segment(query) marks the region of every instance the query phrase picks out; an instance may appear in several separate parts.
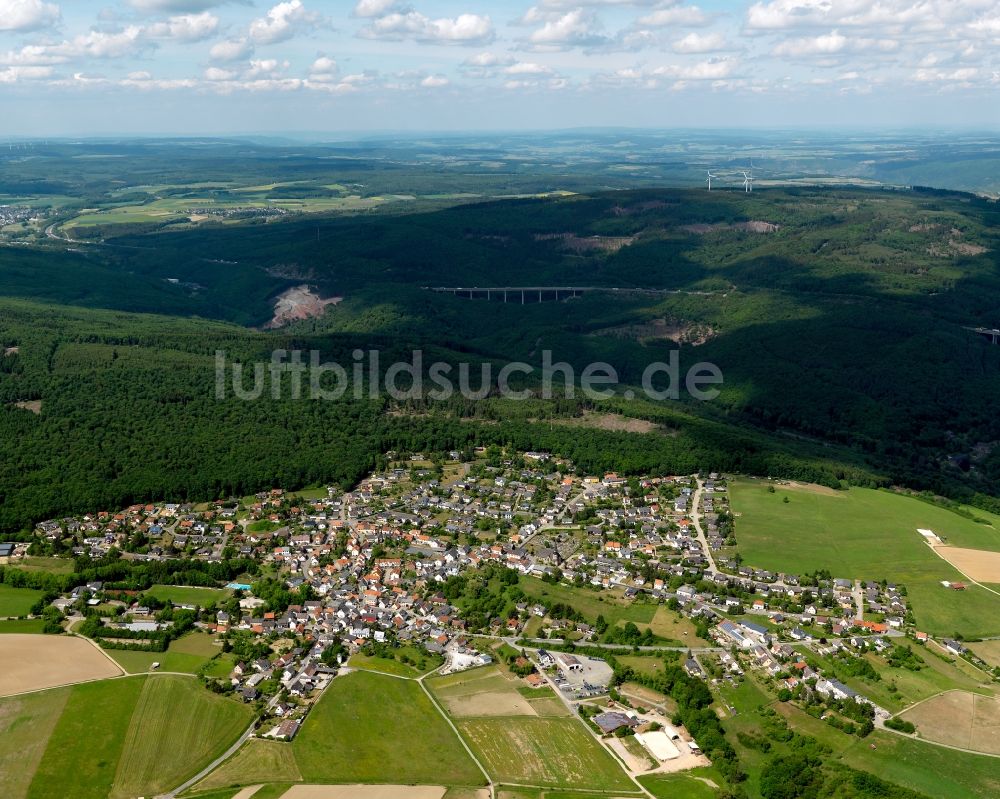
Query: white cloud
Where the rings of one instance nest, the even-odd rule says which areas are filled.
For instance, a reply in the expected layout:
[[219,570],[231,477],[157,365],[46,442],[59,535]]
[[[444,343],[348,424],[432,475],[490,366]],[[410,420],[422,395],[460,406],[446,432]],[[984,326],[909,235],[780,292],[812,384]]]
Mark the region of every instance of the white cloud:
[[188,42],[201,41],[211,36],[218,30],[220,19],[208,12],[197,14],[175,16],[164,22],[155,23],[149,26],[147,33],[154,38],[165,38]]
[[245,0],[128,0],[128,4],[140,11],[152,13],[196,13],[233,2],[238,2],[245,5],[250,3]]
[[11,66],[4,69],[0,69],[0,84],[8,83],[16,83],[21,81],[46,79],[52,76],[53,68],[45,66]]
[[237,61],[247,58],[252,54],[254,49],[252,43],[246,39],[234,39],[216,43],[210,50],[210,56],[214,61],[227,62]]
[[812,37],[786,40],[777,44],[772,51],[772,55],[798,57],[810,55],[828,55],[838,53],[845,49],[848,44],[848,39],[836,30],[828,34]]
[[546,66],[531,62],[517,62],[505,68],[503,72],[508,75],[549,75],[553,73],[552,69]]
[[710,33],[703,35],[692,32],[673,43],[672,48],[674,52],[681,54],[699,54],[719,51],[729,48],[725,38],[719,33]]
[[424,78],[420,81],[420,86],[427,88],[440,88],[449,85],[450,82],[448,78],[442,75],[432,75]]
[[680,5],[657,10],[650,14],[639,18],[638,24],[648,27],[698,27],[707,25],[712,21],[698,6],[683,6]]
[[118,58],[135,55],[150,45],[144,40],[145,29],[137,25],[131,25],[119,31],[111,32],[93,30],[56,45],[44,46],[45,50],[52,55],[70,58]]
[[410,11],[405,13],[392,13],[376,19],[358,34],[366,38],[395,40],[412,39],[418,42],[432,44],[478,45],[490,43],[495,37],[495,30],[490,17],[473,14],[462,14],[454,18],[431,19],[418,12]]
[[60,9],[57,5],[39,0],[0,0],[0,31],[31,31],[49,27],[60,21]]
[[265,16],[251,21],[248,37],[257,44],[272,44],[290,39],[307,27],[318,23],[320,19],[319,14],[307,10],[301,0],[287,0],[272,7]]
[[353,16],[363,18],[369,18],[385,16],[391,13],[402,12],[408,10],[405,4],[399,0],[358,0],[352,13]]
[[600,23],[592,12],[579,8],[551,18],[529,35],[529,42],[537,48],[546,49],[564,49],[579,46],[594,46],[608,41],[600,32]]

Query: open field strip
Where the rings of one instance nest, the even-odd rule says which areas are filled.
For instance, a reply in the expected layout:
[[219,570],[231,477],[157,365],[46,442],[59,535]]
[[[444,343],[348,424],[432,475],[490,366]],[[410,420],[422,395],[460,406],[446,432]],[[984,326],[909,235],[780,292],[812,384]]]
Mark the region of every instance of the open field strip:
[[[320,785],[295,785],[283,794],[281,799],[444,799],[447,789],[441,786],[372,785],[359,785],[338,786]],[[485,797],[489,795],[487,790]]]
[[4,636],[0,645],[0,696],[8,696],[78,683],[116,677],[122,674],[122,670],[97,647],[85,639],[76,637],[12,634]]
[[[925,544],[917,529],[930,529],[952,545],[1000,552],[1000,531],[990,523],[981,524],[939,506],[887,491],[855,488],[830,494],[764,480],[734,479],[730,488],[739,551],[747,565],[800,575],[824,567],[840,577],[868,580],[886,579],[906,586],[919,628],[933,634],[953,636],[957,631],[969,638],[1000,634],[1000,596],[974,584],[964,591],[951,591],[941,585],[941,581],[963,581],[963,575]],[[983,521],[990,522],[993,517],[983,514]]]

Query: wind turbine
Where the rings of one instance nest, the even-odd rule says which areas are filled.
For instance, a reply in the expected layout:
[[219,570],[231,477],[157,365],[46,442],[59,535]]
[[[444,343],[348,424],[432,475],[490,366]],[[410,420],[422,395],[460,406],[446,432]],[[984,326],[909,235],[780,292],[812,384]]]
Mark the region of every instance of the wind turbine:
[[752,172],[742,171],[742,173],[745,179],[743,184],[746,192],[748,193],[752,192],[753,179]]
[[708,191],[711,191],[712,183],[713,178],[717,178],[717,176],[713,175],[710,170],[706,172],[708,176],[707,180],[708,186]]

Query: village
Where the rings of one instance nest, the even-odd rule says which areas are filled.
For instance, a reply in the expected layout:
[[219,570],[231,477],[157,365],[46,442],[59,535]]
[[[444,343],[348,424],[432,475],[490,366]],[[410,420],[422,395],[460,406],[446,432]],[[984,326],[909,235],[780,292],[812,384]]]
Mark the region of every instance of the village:
[[[541,452],[510,453],[480,448],[428,457],[421,453],[387,453],[388,466],[345,493],[334,487],[296,493],[277,488],[251,497],[201,504],[149,503],[41,523],[34,542],[4,545],[7,563],[42,554],[153,563],[181,559],[211,563],[245,561],[254,567],[222,587],[167,587],[156,602],[150,595],[97,581],[52,602],[74,628],[110,649],[154,651],[191,628],[223,641],[216,665],[201,672],[207,686],[259,708],[257,736],[290,741],[330,683],[362,662],[377,660],[444,675],[496,664],[536,689],[550,689],[634,774],[692,768],[709,762],[693,736],[650,696],[624,692],[621,657],[675,660],[688,676],[714,687],[737,684],[752,670],[786,701],[796,701],[847,732],[863,735],[890,720],[893,713],[841,681],[869,650],[900,659],[930,638],[914,627],[904,586],[825,574],[776,574],[743,564],[734,549],[736,530],[723,474],[627,478],[614,474],[580,475],[569,461]],[[673,639],[625,621],[631,609],[649,607],[686,625]],[[946,638],[938,645],[956,656],[972,657],[961,643]],[[595,616],[586,610],[597,602],[608,608]]]

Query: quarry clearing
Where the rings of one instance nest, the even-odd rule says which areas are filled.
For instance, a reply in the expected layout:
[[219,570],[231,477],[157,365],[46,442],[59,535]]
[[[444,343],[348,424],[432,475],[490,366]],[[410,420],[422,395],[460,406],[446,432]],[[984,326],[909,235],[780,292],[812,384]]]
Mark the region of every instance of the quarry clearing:
[[120,676],[124,672],[96,647],[84,639],[73,637],[24,634],[4,635],[0,647],[0,696],[9,696],[61,686]]
[[274,308],[274,313],[271,321],[266,325],[264,329],[274,329],[294,321],[302,320],[322,316],[328,306],[337,304],[342,301],[342,297],[321,298],[309,285],[300,285],[287,290],[277,297]]

